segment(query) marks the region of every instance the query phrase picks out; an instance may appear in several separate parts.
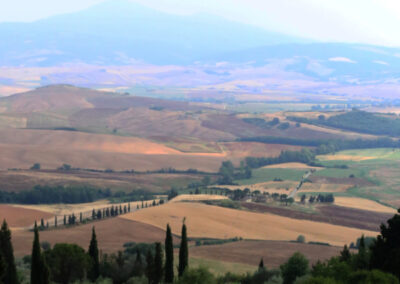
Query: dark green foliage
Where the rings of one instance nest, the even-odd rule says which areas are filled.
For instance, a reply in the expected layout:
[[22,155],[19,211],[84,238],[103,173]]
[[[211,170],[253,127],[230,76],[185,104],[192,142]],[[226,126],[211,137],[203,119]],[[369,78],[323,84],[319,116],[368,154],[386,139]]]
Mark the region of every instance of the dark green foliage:
[[174,258],[173,249],[173,241],[171,229],[169,225],[169,223],[167,226],[165,244],[165,252],[166,256],[165,267],[165,277],[164,279],[166,283],[173,283],[174,277],[174,266],[173,262]]
[[360,270],[367,269],[369,268],[370,256],[370,254],[368,249],[365,244],[365,240],[363,235],[360,239],[359,245],[358,248],[358,254],[355,255],[353,259],[353,265],[356,269]]
[[311,124],[322,125],[336,128],[348,130],[363,133],[381,135],[400,136],[400,119],[396,118],[390,118],[384,115],[378,114],[357,110],[353,110],[343,114],[332,116],[327,119],[309,119],[301,117],[290,117],[289,119],[299,122],[302,122]]
[[67,284],[75,281],[84,279],[84,278],[90,267],[90,263],[91,261],[90,257],[86,254],[84,249],[75,244],[70,244],[58,243],[50,250],[45,252],[46,263],[51,263],[50,268],[52,281],[64,284]]
[[309,164],[315,161],[316,153],[309,149],[303,149],[300,151],[282,151],[278,157],[266,157],[268,158],[260,157],[247,157],[245,160],[246,164],[251,168],[258,168],[263,166],[282,163],[291,162],[299,162]]
[[260,259],[262,260],[260,260],[258,268],[260,269],[264,269],[264,265],[263,258]]
[[[371,267],[376,269],[380,269],[387,272],[391,273],[395,275],[400,279],[400,214],[395,214],[392,218],[387,221],[387,225],[383,224],[380,226],[381,234],[377,238],[376,242],[371,246]],[[400,213],[400,208],[397,212]]]
[[368,271],[364,270],[360,271],[357,271],[351,274],[349,277],[348,283],[357,284],[378,284],[376,283],[383,284],[397,284],[399,283],[398,279],[394,276],[390,274],[377,270]]
[[154,258],[152,252],[149,250],[146,255],[146,265],[145,274],[147,278],[148,279],[150,284],[153,283],[153,276],[154,276],[153,272],[154,262]]
[[340,253],[340,261],[345,262],[346,262],[350,261],[351,257],[351,255],[350,251],[347,246],[346,244],[343,249]]
[[[178,192],[174,189],[172,188],[168,193],[168,200],[170,200],[177,196],[178,196]],[[143,203],[141,204],[143,205]],[[141,207],[143,208],[143,206]]]
[[36,163],[29,169],[34,170],[40,170],[41,166],[40,163]]
[[40,204],[63,203],[83,203],[92,202],[98,199],[108,198],[111,194],[109,190],[104,190],[98,189],[82,186],[84,187],[67,187],[59,186],[55,187],[49,186],[42,186],[36,185],[32,190],[15,193],[4,192],[0,192],[0,203],[9,203],[32,204]]
[[217,283],[215,278],[212,273],[211,273],[205,268],[199,268],[195,269],[187,269],[179,279],[176,283],[179,284],[203,284],[207,283],[208,284],[212,284]]
[[90,280],[94,281],[99,277],[100,273],[99,254],[97,239],[95,231],[95,229],[93,226],[92,231],[92,235],[88,251],[88,253],[91,259],[91,266],[88,275]]
[[288,261],[280,267],[282,276],[284,281],[283,280],[283,284],[293,284],[297,277],[300,277],[308,273],[308,260],[301,254],[297,252],[291,257],[290,257]]
[[0,250],[0,284],[4,283],[4,279],[7,267],[6,263],[2,254]]
[[3,281],[6,283],[14,284],[19,283],[16,269],[14,256],[12,243],[11,240],[11,232],[8,226],[6,221],[4,220],[0,230],[0,254],[1,254],[6,265],[5,276],[4,274]]
[[189,260],[188,249],[187,230],[185,223],[183,223],[182,228],[181,237],[181,241],[179,253],[179,258],[178,275],[181,276],[182,276],[188,266],[188,258]]
[[220,184],[232,184],[234,179],[235,171],[235,169],[231,161],[224,161],[221,166],[218,173],[219,173],[220,177],[219,181],[217,182]]
[[163,278],[163,255],[162,250],[161,243],[157,242],[155,246],[155,253],[153,269],[153,283],[155,284],[160,284]]
[[41,252],[41,249],[39,239],[39,234],[36,222],[35,221],[34,230],[34,238],[31,257],[31,272],[30,283],[33,284],[46,284],[50,283],[49,276],[49,268],[47,267],[45,259]]

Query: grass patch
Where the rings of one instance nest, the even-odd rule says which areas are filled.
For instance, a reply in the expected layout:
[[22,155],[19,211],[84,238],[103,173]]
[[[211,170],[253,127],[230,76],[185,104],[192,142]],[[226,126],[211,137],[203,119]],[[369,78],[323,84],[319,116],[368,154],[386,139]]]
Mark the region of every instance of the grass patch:
[[248,185],[252,184],[265,182],[272,181],[279,179],[283,181],[285,180],[300,181],[302,177],[306,172],[305,170],[290,169],[270,168],[260,168],[252,171],[252,178],[248,179],[234,181],[241,185]]
[[189,267],[193,268],[202,267],[207,267],[214,275],[221,276],[228,272],[233,272],[233,271],[237,274],[245,274],[248,272],[253,273],[257,268],[258,267],[245,264],[239,263],[224,262],[220,261],[201,258],[190,258],[189,261]]

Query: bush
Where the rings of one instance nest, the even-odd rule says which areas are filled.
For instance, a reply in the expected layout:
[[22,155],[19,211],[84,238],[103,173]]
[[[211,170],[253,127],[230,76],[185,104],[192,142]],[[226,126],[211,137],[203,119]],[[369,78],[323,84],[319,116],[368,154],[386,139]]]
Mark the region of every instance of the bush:
[[301,235],[298,236],[296,241],[299,243],[305,243],[305,236]]

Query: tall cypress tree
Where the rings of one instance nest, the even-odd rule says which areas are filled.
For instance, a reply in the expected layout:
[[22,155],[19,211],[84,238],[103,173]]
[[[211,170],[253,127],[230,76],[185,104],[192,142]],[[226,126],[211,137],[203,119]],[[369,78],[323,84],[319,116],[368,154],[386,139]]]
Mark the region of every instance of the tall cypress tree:
[[178,271],[179,277],[181,277],[188,266],[188,248],[187,233],[187,229],[184,221],[183,225],[182,226],[181,241],[179,253],[179,262]]
[[153,283],[154,275],[153,270],[154,272],[154,259],[151,251],[150,248],[147,252],[146,257],[146,265],[145,274],[147,278],[149,283]]
[[89,278],[93,281],[94,281],[99,277],[100,273],[99,255],[97,239],[95,231],[95,229],[93,226],[92,231],[92,235],[89,247],[88,253],[92,260],[92,266],[89,273]]
[[4,278],[6,271],[6,264],[3,256],[0,250],[0,283],[4,283],[3,280],[4,282]]
[[6,266],[5,274],[3,279],[5,284],[6,283],[15,284],[19,283],[17,275],[13,251],[13,248],[11,240],[11,232],[8,227],[7,222],[4,220],[0,230],[0,247],[1,253],[5,262]]
[[49,282],[49,271],[44,258],[41,252],[38,228],[36,223],[35,221],[34,232],[34,238],[32,250],[31,261],[31,284],[48,284]]
[[161,283],[161,282],[163,278],[163,257],[161,243],[157,242],[155,248],[154,268],[154,283],[157,284]]
[[263,270],[264,268],[264,264],[263,259],[262,257],[259,263],[259,268],[258,266],[259,270]]
[[164,279],[166,283],[173,283],[174,276],[173,255],[173,242],[171,229],[168,223],[167,227],[165,243],[165,252],[166,256],[165,269],[165,277]]

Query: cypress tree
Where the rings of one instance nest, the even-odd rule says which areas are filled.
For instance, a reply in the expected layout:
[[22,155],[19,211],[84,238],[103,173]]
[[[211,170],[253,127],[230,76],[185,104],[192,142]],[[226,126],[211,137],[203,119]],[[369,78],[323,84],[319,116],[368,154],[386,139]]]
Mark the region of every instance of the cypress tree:
[[258,266],[259,270],[263,270],[264,268],[264,264],[263,259],[262,257],[259,264],[259,268]]
[[164,279],[166,283],[173,283],[174,276],[173,255],[173,242],[171,229],[168,223],[167,227],[165,243],[165,252],[166,256],[165,269],[165,277]]
[[343,249],[340,253],[340,261],[342,261],[346,262],[350,260],[351,256],[350,250],[348,248],[346,244]]
[[96,213],[94,208],[92,211],[92,220],[95,220],[96,218]]
[[57,227],[57,216],[55,216],[54,226]]
[[159,284],[162,280],[163,276],[163,256],[162,252],[161,243],[157,242],[155,248],[154,268],[154,282],[155,284]]
[[44,220],[42,217],[41,220],[41,225],[40,226],[42,230],[45,226],[44,224]]
[[129,202],[128,204],[128,212],[130,212],[131,211],[130,204]]
[[153,283],[154,275],[153,273],[154,269],[154,261],[153,256],[151,250],[148,250],[146,256],[146,265],[145,274],[149,282],[149,283]]
[[66,224],[66,215],[64,215],[63,221],[64,227]]
[[92,235],[89,247],[88,253],[92,260],[92,267],[89,273],[89,279],[93,281],[94,281],[99,277],[100,273],[99,254],[97,240],[95,229],[93,226],[92,231]]
[[179,253],[179,262],[178,271],[179,277],[181,277],[188,266],[188,248],[187,233],[187,229],[185,223],[185,219],[184,222],[182,226],[181,241]]
[[4,282],[8,284],[8,283],[13,284],[19,283],[16,269],[14,256],[12,243],[11,240],[11,233],[10,229],[9,229],[6,221],[4,219],[0,232],[0,250],[4,260],[6,267],[5,274],[3,278]]
[[32,250],[31,261],[31,284],[48,284],[49,282],[49,271],[44,258],[41,252],[40,244],[39,239],[39,234],[36,222],[35,221],[34,232],[34,238]]
[[1,250],[0,253],[0,283],[5,283],[3,282],[6,271],[7,266],[6,265],[4,258],[2,255]]
[[83,217],[82,212],[80,212],[79,221],[81,224],[83,221]]

